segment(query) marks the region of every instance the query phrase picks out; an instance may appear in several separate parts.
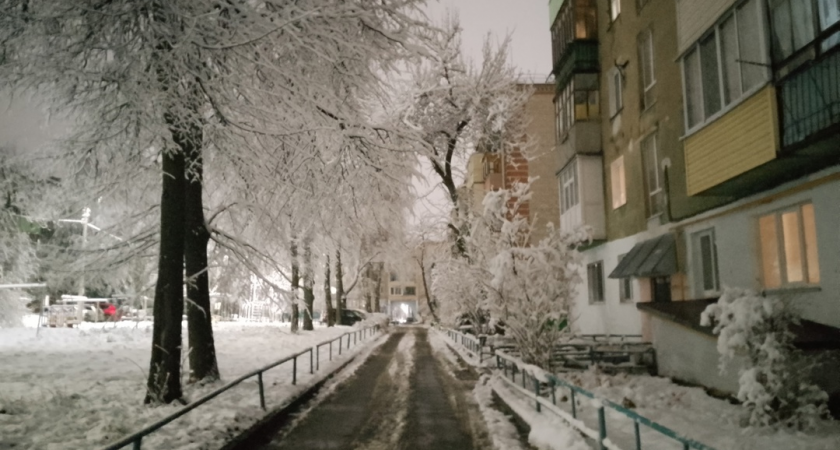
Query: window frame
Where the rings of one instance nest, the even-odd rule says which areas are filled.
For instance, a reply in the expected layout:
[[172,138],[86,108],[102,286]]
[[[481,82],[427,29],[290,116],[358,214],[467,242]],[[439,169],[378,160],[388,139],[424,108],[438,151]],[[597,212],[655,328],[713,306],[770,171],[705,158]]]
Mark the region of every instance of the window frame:
[[[643,137],[640,142],[640,150],[642,157],[645,187],[648,201],[648,217],[654,217],[664,213],[664,182],[660,167],[661,160],[659,154],[657,133],[655,131]],[[655,174],[656,187],[654,190],[649,176],[651,168],[653,174]],[[653,168],[649,166],[651,162],[648,155],[651,150],[653,154]],[[645,146],[647,142],[652,142],[652,147]]]
[[[639,77],[642,90],[642,95],[640,95],[641,105],[640,109],[644,111],[652,106],[657,100],[653,97],[653,90],[656,85],[655,56],[653,37],[653,28],[648,28],[640,33],[638,42],[639,64]],[[650,83],[646,84],[645,80],[649,70]],[[645,60],[643,55],[647,55],[649,64],[645,65]]]
[[[819,262],[819,248],[816,226],[816,210],[812,202],[807,201],[758,215],[755,222],[757,231],[760,279],[762,290],[771,291],[805,287],[819,287],[822,281],[821,270]],[[783,216],[792,212],[796,213],[798,232],[797,236],[801,262],[802,281],[789,282],[789,276],[785,235],[784,231]],[[779,286],[768,286],[768,275],[765,271],[765,265],[764,244],[761,232],[760,221],[767,217],[773,217],[774,229],[776,241],[775,249],[779,274]],[[811,207],[814,216],[813,233],[816,244],[813,250],[816,254],[812,255],[808,251],[807,234],[803,210],[807,206]],[[811,273],[810,259],[813,255],[816,260],[815,274]],[[817,281],[811,283],[810,279],[816,274]]]
[[[619,284],[619,303],[631,303],[634,301],[633,290],[632,277],[627,277],[625,278],[621,278],[618,280]],[[619,264],[627,254],[627,253],[619,255],[618,254],[617,261]]]
[[580,204],[580,200],[579,177],[577,171],[577,160],[573,159],[567,166],[560,171],[559,182],[560,180],[560,214],[564,214],[576,206]]
[[[772,32],[765,16],[769,14],[762,0],[739,0],[729,7],[725,13],[680,56],[680,68],[682,76],[682,91],[684,102],[683,115],[686,137],[702,129],[730,111],[764,87],[772,80],[770,68],[772,58],[768,35]],[[763,61],[755,61],[756,64],[764,65],[761,78],[752,86],[745,88],[745,72],[741,66],[746,63],[739,64],[739,83],[741,87],[740,95],[727,101],[725,97],[726,87],[725,65],[721,41],[722,25],[730,18],[736,21],[735,32],[738,42],[738,54],[736,60],[741,62],[741,28],[738,24],[738,17],[741,12],[750,13],[743,7],[751,3],[753,7],[752,15],[756,13],[760,46],[759,52]],[[716,112],[707,115],[705,89],[703,85],[704,66],[701,51],[701,44],[712,36],[715,42],[716,70],[718,101],[720,105]],[[686,61],[695,54],[697,59],[697,72],[699,93],[698,97],[699,117],[696,123],[692,124],[689,118],[690,105],[693,100],[690,98],[686,66]]]
[[623,109],[623,75],[619,69],[620,68],[613,66],[608,72],[608,83],[609,105],[609,116],[612,121]]
[[[405,286],[402,291],[402,295],[409,296],[416,296],[416,286]],[[408,291],[411,290],[411,292]]]
[[[591,304],[600,304],[605,303],[604,269],[603,260],[600,260],[587,264],[587,282],[589,302]],[[593,290],[593,284],[597,285],[597,290]],[[596,280],[596,284],[592,282]]]
[[[720,273],[716,237],[714,227],[691,233],[692,246],[692,250],[694,254],[693,260],[695,265],[694,277],[695,292],[700,296],[707,298],[714,296],[720,293]],[[706,289],[705,282],[706,281],[704,269],[704,256],[701,242],[704,237],[710,238],[711,259],[709,262],[711,266],[712,284],[712,289]]]
[[[613,210],[617,209],[627,204],[626,174],[625,159],[624,155],[621,155],[610,164],[610,167],[611,201]],[[616,182],[618,178],[618,184]]]

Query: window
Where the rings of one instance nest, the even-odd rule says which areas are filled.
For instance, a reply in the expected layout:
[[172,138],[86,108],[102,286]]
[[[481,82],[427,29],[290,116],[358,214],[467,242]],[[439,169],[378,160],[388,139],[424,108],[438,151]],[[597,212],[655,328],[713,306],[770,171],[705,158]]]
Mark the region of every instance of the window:
[[624,159],[624,156],[622,155],[611,163],[611,181],[612,203],[613,210],[627,203],[626,194],[626,185]]
[[588,120],[596,120],[600,118],[598,80],[598,74],[576,74],[557,96],[555,102],[556,125],[558,136],[558,142],[562,142],[575,121]]
[[770,0],[770,13],[772,20],[773,59],[777,62],[785,60],[795,52],[814,40],[815,36],[812,5],[811,0]]
[[[619,300],[622,302],[631,302],[633,299],[632,278],[628,277],[619,279]],[[618,256],[618,262],[620,263],[627,254],[623,254]]]
[[597,39],[597,13],[595,0],[575,0],[565,2],[558,13],[557,18],[551,29],[552,39],[553,62],[556,66],[567,50],[571,42],[578,39],[582,40]]
[[608,73],[609,95],[609,106],[610,118],[612,118],[620,112],[623,106],[622,91],[622,75],[620,71],[617,67],[612,67]]
[[616,20],[620,13],[621,9],[621,5],[620,0],[609,0],[609,8],[610,20],[612,21]]
[[393,295],[402,295],[402,288],[400,287],[391,287],[390,290],[390,294]]
[[641,109],[643,110],[651,106],[655,99],[653,89],[655,84],[653,38],[651,30],[647,30],[640,35],[639,44],[640,79],[642,83],[643,93],[641,97],[642,101]]
[[761,9],[758,0],[749,0],[742,3],[729,13],[683,57],[683,74],[686,105],[685,115],[687,128],[691,129],[713,118],[727,106],[742,98],[768,78],[764,53],[761,26]]
[[758,221],[761,253],[761,263],[764,288],[771,289],[785,287],[789,285],[818,284],[820,280],[814,209],[813,205],[809,203],[797,207],[760,217]]
[[566,168],[561,171],[560,178],[561,214],[566,212],[579,203],[577,172],[577,161],[573,160]]
[[[824,31],[840,21],[840,3],[836,0],[819,0],[819,15],[821,31]],[[840,43],[840,30],[823,41],[821,48],[822,51],[826,51],[830,48]]]
[[587,265],[587,275],[589,294],[589,299],[590,303],[595,303],[604,302],[604,284],[603,261],[599,261]]
[[404,288],[403,295],[412,295],[410,296],[416,295],[416,288],[413,286],[407,286]]
[[649,217],[662,213],[664,204],[664,192],[662,188],[662,179],[659,168],[659,158],[658,154],[656,134],[653,133],[642,140],[641,145],[642,154],[645,173],[645,179],[649,196]]
[[397,281],[398,279],[398,275],[397,273],[392,271],[391,273],[390,271],[390,281]]
[[714,231],[711,229],[696,233],[692,236],[695,265],[695,273],[697,292],[703,296],[710,296],[716,294],[719,290],[719,277],[716,245]]

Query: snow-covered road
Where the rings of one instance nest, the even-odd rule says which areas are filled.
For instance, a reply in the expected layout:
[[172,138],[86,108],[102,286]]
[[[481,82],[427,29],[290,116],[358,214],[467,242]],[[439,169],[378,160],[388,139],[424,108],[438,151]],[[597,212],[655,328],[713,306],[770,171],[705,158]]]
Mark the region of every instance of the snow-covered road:
[[439,358],[438,345],[429,344],[436,339],[424,327],[407,327],[395,330],[387,342],[360,367],[355,374],[328,396],[324,396],[295,426],[281,432],[264,448],[272,450],[296,449],[338,448],[363,450],[394,449],[488,449],[493,447],[480,412],[470,392],[477,376],[460,376],[449,367],[451,363],[444,358]]

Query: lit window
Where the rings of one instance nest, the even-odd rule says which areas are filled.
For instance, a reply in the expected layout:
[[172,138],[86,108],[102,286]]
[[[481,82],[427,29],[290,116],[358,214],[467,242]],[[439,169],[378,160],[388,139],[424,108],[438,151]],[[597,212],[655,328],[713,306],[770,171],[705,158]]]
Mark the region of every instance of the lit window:
[[649,216],[653,216],[662,213],[664,204],[664,194],[661,174],[659,168],[659,158],[657,144],[656,134],[654,133],[642,140],[641,147],[647,187],[649,198]]
[[643,86],[642,105],[642,109],[646,109],[653,104],[655,98],[653,88],[655,84],[654,63],[654,52],[652,30],[647,30],[640,35],[639,46],[639,56],[641,76],[640,77]]
[[626,194],[626,184],[625,173],[624,156],[622,155],[611,163],[611,182],[612,202],[613,210],[627,203]]
[[714,231],[710,229],[696,233],[692,236],[692,240],[695,264],[696,291],[701,295],[706,296],[710,296],[716,294],[719,290],[719,276],[716,245]]
[[759,229],[761,252],[761,262],[764,288],[771,289],[800,284],[818,284],[820,279],[815,220],[813,205],[809,203],[798,207],[759,217]]
[[589,298],[590,303],[597,303],[604,302],[604,282],[603,261],[599,261],[587,265],[587,275]]
[[[632,278],[628,277],[619,279],[619,300],[622,302],[631,302],[633,299]],[[620,263],[627,254],[623,254],[618,256],[618,262]]]
[[612,21],[616,20],[620,13],[621,9],[621,5],[620,0],[610,0],[609,2],[609,6],[610,20]]

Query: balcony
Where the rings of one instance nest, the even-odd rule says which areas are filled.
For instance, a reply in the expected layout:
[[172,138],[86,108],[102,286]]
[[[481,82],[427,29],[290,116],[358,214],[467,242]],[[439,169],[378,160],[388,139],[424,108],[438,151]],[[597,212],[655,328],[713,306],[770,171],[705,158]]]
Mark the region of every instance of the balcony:
[[553,73],[554,73],[558,88],[566,85],[571,77],[576,73],[597,73],[599,70],[598,40],[576,40],[569,43],[555,64]]
[[601,125],[600,121],[594,120],[589,121],[578,121],[574,123],[568,131],[561,139],[557,146],[558,150],[558,167],[564,167],[573,158],[577,155],[601,155]]
[[840,122],[840,51],[836,51],[795,72],[778,83],[780,110],[782,121],[782,148],[801,147],[806,144],[837,133]]

